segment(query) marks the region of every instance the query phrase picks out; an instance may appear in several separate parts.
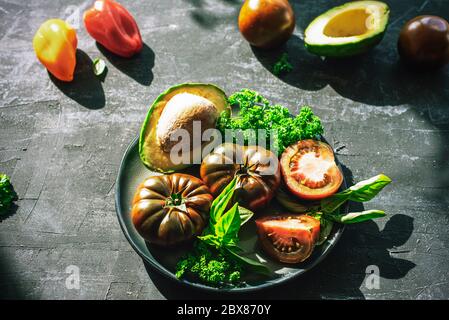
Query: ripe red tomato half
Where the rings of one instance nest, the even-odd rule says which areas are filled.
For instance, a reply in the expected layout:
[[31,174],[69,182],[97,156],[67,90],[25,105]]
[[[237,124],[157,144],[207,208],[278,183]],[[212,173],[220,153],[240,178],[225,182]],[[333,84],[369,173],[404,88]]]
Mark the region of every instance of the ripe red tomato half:
[[272,257],[280,262],[293,264],[301,262],[307,259],[313,251],[315,244],[319,237],[320,229],[320,222],[316,219],[307,215],[280,215],[261,218],[256,220],[257,231],[261,245],[265,252]]
[[309,139],[307,140],[302,140],[288,147],[283,153],[280,160],[281,170],[285,184],[291,193],[305,200],[319,200],[327,197],[335,193],[339,188],[343,181],[343,175],[335,162],[335,158],[332,148],[324,142]]

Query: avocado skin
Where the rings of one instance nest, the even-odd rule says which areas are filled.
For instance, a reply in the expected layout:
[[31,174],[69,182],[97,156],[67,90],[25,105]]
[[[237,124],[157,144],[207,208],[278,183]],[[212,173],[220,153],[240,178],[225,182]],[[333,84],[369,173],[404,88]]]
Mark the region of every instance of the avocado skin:
[[[355,56],[366,52],[381,42],[388,27],[388,22],[390,11],[388,4],[378,1],[386,6],[385,12],[383,12],[385,22],[378,32],[373,35],[358,40],[354,42],[337,44],[316,44],[307,42],[307,36],[305,38],[305,48],[311,53],[324,57],[331,57],[340,58]],[[353,2],[349,2],[330,9],[317,17],[310,23],[306,29],[304,34],[307,35],[308,30],[314,23],[322,17],[328,15],[332,12],[344,10],[347,6],[357,4],[355,3],[360,2],[360,4],[372,2],[372,1],[355,1]]]
[[348,57],[358,55],[364,53],[368,51],[373,47],[380,43],[383,38],[385,31],[372,37],[361,40],[354,43],[337,45],[310,45],[306,43],[305,44],[306,49],[311,53],[321,56],[330,57]]
[[[227,97],[224,91],[216,85],[207,83],[195,83],[184,83],[173,86],[169,88],[165,91],[160,94],[154,101],[148,111],[145,119],[141,127],[139,138],[139,155],[142,162],[148,169],[160,172],[167,173],[173,172],[177,169],[181,169],[187,167],[187,165],[178,166],[171,168],[162,168],[158,164],[151,161],[151,154],[162,152],[162,150],[152,149],[150,154],[146,154],[144,146],[145,139],[145,135],[147,130],[148,125],[157,105],[164,100],[167,96],[175,91],[179,90],[181,94],[181,92],[191,92],[188,90],[197,89],[204,87],[201,89],[207,89],[215,91],[217,95],[220,95],[223,101],[224,107],[219,112],[229,108]],[[157,138],[155,136],[150,138],[155,140]]]

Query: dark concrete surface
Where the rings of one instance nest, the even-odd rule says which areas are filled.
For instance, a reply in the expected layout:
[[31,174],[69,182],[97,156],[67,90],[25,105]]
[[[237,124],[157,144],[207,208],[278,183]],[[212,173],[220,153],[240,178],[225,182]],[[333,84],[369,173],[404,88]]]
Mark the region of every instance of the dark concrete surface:
[[[151,102],[160,92],[177,83],[195,81],[216,83],[230,93],[243,87],[257,90],[276,102],[286,105],[295,113],[302,104],[309,104],[323,120],[327,137],[334,145],[349,177],[356,182],[384,171],[395,182],[364,208],[383,208],[388,214],[387,218],[348,227],[335,249],[320,265],[300,279],[282,287],[236,298],[400,299],[449,299],[449,143],[449,68],[429,74],[416,74],[399,65],[396,49],[397,34],[405,21],[419,14],[437,14],[449,19],[449,0],[391,0],[390,26],[382,43],[367,55],[342,61],[324,61],[307,53],[302,45],[303,30],[312,19],[325,9],[343,1],[315,0],[292,1],[297,21],[295,33],[285,47],[273,52],[262,52],[251,48],[240,36],[236,22],[241,0],[176,0],[122,1],[136,18],[146,45],[141,55],[129,60],[117,58],[98,47],[82,26],[78,31],[79,47],[76,77],[72,84],[64,84],[50,77],[34,56],[31,37],[46,18],[67,18],[77,7],[82,13],[93,1],[42,0],[38,1],[0,0],[0,170],[10,175],[19,197],[14,213],[0,222],[0,297],[6,298],[49,299],[114,299],[221,298],[183,288],[148,270],[124,238],[117,221],[114,206],[114,183],[123,152],[137,133]],[[270,72],[272,64],[284,50],[289,53],[295,71],[280,79]],[[91,60],[100,56],[106,60],[109,71],[103,84],[90,74]],[[80,271],[80,290],[66,288],[66,267],[76,265]],[[376,265],[380,272],[379,289],[366,287],[366,267]]]

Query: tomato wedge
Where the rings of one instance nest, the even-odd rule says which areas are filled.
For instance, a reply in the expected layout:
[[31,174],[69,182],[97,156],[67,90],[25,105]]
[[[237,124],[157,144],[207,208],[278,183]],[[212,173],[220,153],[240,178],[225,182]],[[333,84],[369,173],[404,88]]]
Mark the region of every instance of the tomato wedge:
[[303,199],[310,200],[319,200],[327,197],[335,193],[339,188],[343,181],[343,175],[335,162],[335,158],[332,148],[324,142],[309,139],[307,140],[302,140],[288,147],[283,153],[280,160],[281,170],[285,184],[291,193]]
[[307,215],[280,215],[278,216],[272,216],[261,218],[256,220],[257,231],[261,245],[265,252],[272,257],[280,262],[293,264],[301,262],[307,259],[313,251],[315,244],[319,237],[320,229],[320,222],[316,219]]

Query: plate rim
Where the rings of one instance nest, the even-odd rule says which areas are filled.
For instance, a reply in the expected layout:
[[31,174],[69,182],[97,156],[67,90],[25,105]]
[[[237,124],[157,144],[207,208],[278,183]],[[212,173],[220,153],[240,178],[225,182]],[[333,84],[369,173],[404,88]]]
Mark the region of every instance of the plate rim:
[[[134,241],[130,235],[123,218],[124,214],[121,209],[120,200],[121,189],[120,180],[123,175],[125,161],[133,149],[139,141],[139,134],[128,145],[121,159],[117,176],[115,182],[115,194],[114,194],[116,214],[121,229],[127,240],[136,253],[140,256],[144,263],[151,267],[160,274],[177,283],[185,286],[216,293],[240,293],[253,292],[278,286],[286,283],[298,278],[316,266],[327,257],[327,256],[338,243],[346,227],[344,224],[339,224],[340,226],[335,235],[333,244],[306,269],[292,273],[291,275],[283,276],[261,284],[253,286],[226,288],[219,288],[210,286],[196,282],[192,282],[185,279],[180,279],[176,278],[175,274],[171,272],[156,261],[154,261],[147,256]],[[343,174],[343,183],[347,186],[345,177]],[[341,170],[341,166],[337,158],[336,159],[337,164]]]

